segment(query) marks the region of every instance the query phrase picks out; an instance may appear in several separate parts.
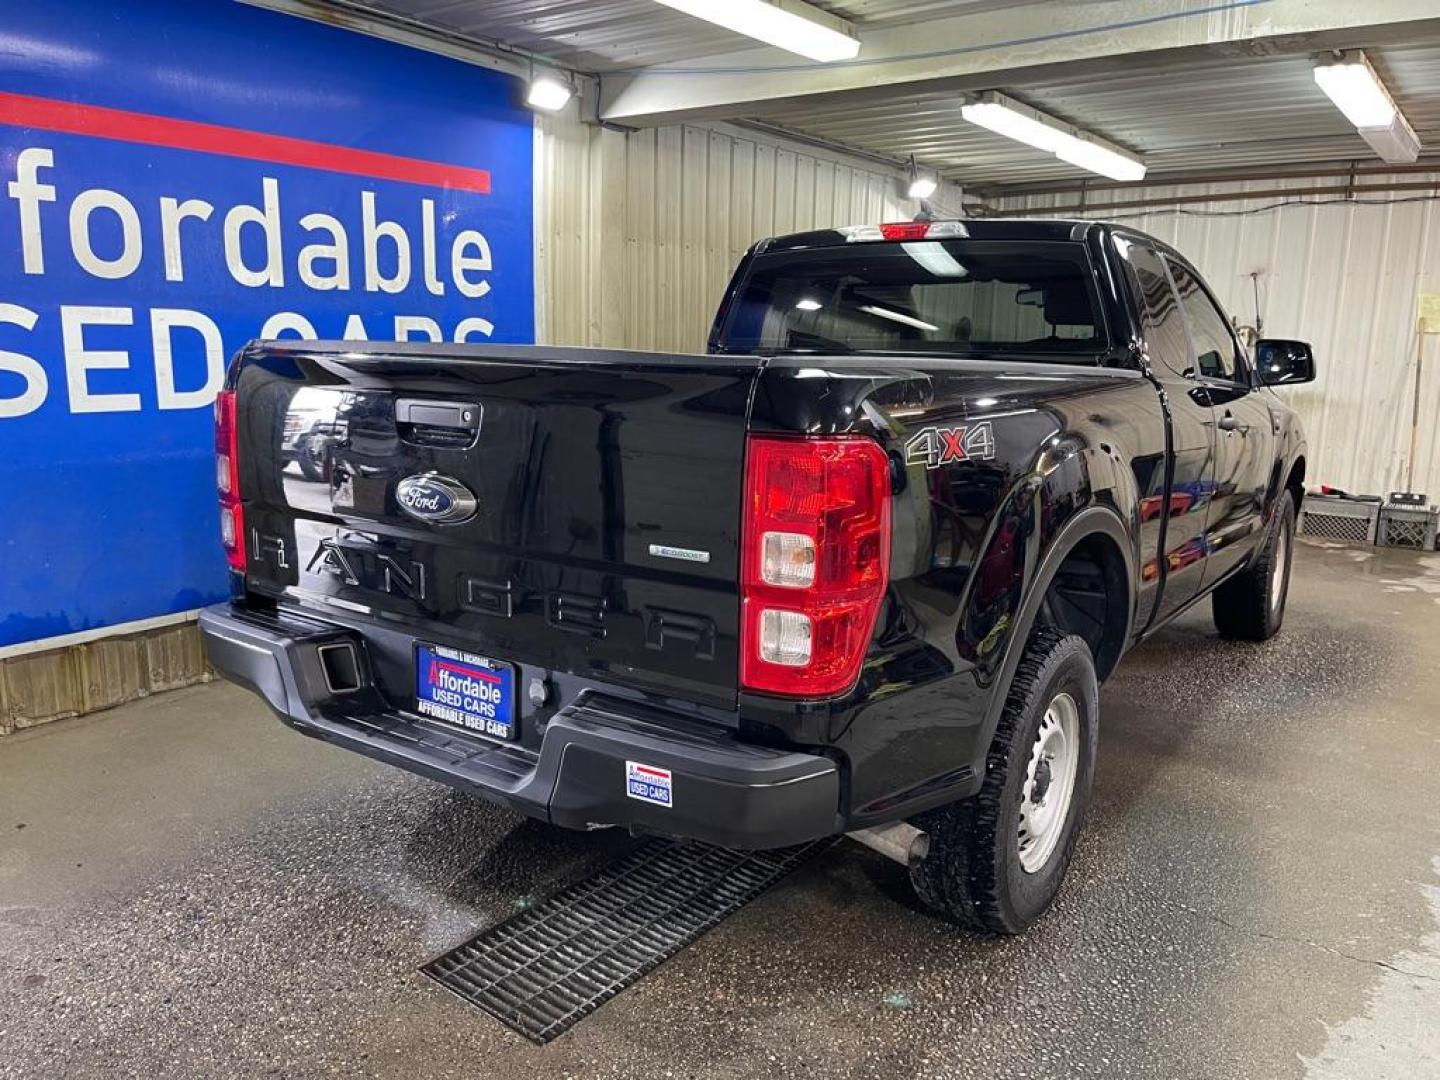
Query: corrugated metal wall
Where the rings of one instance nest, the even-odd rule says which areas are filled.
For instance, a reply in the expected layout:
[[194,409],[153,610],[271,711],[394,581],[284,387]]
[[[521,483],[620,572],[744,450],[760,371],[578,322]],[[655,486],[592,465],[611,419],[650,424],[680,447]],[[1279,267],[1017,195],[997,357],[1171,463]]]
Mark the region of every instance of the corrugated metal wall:
[[[1344,180],[1335,180],[1336,195],[1308,196],[1312,204],[1277,206],[1279,182],[1252,182],[1239,187],[1255,199],[1164,206],[1163,199],[1236,190],[1236,185],[1132,189],[1089,196],[1086,215],[1119,218],[1174,245],[1195,262],[1230,312],[1246,325],[1254,325],[1255,307],[1251,273],[1257,273],[1266,336],[1301,338],[1314,344],[1320,371],[1314,384],[1279,391],[1304,418],[1310,450],[1309,481],[1375,495],[1404,488],[1409,449],[1417,346],[1417,295],[1440,292],[1440,186],[1427,193],[1366,194],[1361,198],[1385,202],[1344,201]],[[1440,337],[1426,338],[1414,487],[1440,501]],[[1074,204],[1075,194],[999,200],[995,207],[1007,213],[1041,213],[1058,204]],[[1104,211],[1105,200],[1162,199],[1154,210]],[[1321,186],[1327,181],[1304,181],[1304,186]]]
[[[702,350],[713,314],[737,262],[754,239],[798,230],[908,218],[917,209],[901,195],[898,172],[879,165],[726,127],[676,126],[625,133],[547,117],[536,130],[537,334],[547,343],[693,351]],[[959,192],[949,188],[937,197],[946,205],[959,207]]]

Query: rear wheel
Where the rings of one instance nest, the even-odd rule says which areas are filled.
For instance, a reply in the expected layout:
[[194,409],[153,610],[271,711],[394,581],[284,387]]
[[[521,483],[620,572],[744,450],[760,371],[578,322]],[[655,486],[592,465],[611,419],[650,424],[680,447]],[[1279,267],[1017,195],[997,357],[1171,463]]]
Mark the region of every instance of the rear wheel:
[[1296,512],[1292,494],[1287,490],[1280,495],[1268,538],[1247,569],[1219,586],[1212,595],[1212,610],[1216,628],[1223,638],[1262,641],[1274,635],[1282,625],[1287,597],[1294,538]]
[[975,929],[1011,934],[1022,932],[1049,908],[1064,878],[1088,801],[1097,745],[1098,691],[1092,657],[1084,639],[1042,626],[1031,636],[1016,672],[988,755],[983,789],[973,798],[922,814],[914,823],[930,835],[927,857],[911,869],[912,883],[922,902],[955,921]]

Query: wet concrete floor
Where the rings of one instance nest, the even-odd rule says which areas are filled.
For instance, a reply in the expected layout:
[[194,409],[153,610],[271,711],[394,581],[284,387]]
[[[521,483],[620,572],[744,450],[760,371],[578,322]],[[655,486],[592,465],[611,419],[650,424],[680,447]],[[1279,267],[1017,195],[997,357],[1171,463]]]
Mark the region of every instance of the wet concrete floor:
[[224,684],[189,689],[0,740],[0,1077],[180,1076],[835,1077],[1193,1077],[1328,1080],[1440,1075],[1440,556],[1304,544],[1300,546],[1286,628],[1263,647],[1219,641],[1204,610],[1188,615],[1130,655],[1102,694],[1101,754],[1091,817],[1058,907],[1026,937],[988,940],[951,928],[914,905],[901,869],[849,842],[833,848],[547,1047],[537,1047],[415,974],[422,961],[628,849],[622,833],[567,834],[288,732],[249,694]]

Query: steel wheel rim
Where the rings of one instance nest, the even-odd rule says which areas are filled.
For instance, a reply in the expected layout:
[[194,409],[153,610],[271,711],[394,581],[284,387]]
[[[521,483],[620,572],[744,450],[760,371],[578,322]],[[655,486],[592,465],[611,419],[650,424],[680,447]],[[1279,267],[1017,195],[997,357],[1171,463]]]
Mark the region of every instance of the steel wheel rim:
[[1286,523],[1283,518],[1279,524],[1277,539],[1270,572],[1270,603],[1272,614],[1278,612],[1281,604],[1289,549],[1289,537]]
[[1079,709],[1073,697],[1067,692],[1059,692],[1048,704],[1030,753],[1022,795],[1018,852],[1022,870],[1033,875],[1045,867],[1058,847],[1064,833],[1074,792],[1080,753]]

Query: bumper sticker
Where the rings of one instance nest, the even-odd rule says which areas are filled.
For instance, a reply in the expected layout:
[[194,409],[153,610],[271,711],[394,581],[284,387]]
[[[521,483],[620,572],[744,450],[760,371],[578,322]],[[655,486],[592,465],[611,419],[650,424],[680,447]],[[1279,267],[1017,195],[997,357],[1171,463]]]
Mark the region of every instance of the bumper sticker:
[[626,793],[628,797],[666,807],[672,807],[672,771],[630,761],[626,761]]

